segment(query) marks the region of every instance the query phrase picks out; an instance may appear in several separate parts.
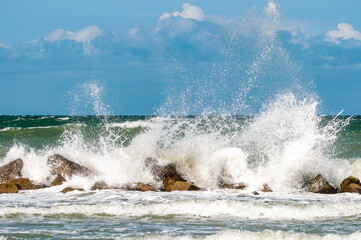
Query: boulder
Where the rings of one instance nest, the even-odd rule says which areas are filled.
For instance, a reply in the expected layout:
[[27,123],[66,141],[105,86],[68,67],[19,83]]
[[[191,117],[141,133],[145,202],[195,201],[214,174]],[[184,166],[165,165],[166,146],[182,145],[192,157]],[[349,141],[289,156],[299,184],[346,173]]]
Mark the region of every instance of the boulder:
[[94,184],[91,189],[92,190],[99,190],[110,189],[110,187],[103,181],[99,181],[95,183]]
[[0,184],[0,194],[7,193],[17,193],[18,191],[18,190],[17,186],[13,183],[6,183],[4,184]]
[[148,185],[141,182],[138,182],[136,186],[135,185],[135,190],[140,191],[157,191],[156,189]]
[[317,176],[308,181],[304,184],[304,189],[305,189],[309,192],[325,194],[333,194],[337,193],[337,190],[330,185],[324,177],[320,174],[317,175]]
[[49,165],[52,174],[55,175],[61,175],[65,177],[72,177],[73,175],[88,176],[92,174],[91,170],[81,165],[71,161],[60,155],[56,154],[54,154],[48,158],[47,164]]
[[66,181],[63,177],[62,175],[58,174],[56,178],[52,181],[51,185],[50,185],[51,187],[61,185]]
[[341,190],[341,192],[353,192],[360,193],[361,195],[361,187],[360,180],[358,178],[351,176],[349,176],[341,182],[340,186]]
[[86,191],[82,188],[75,188],[67,187],[65,188],[61,191],[60,192],[65,194],[66,193],[68,192],[77,190],[78,191]]
[[170,178],[166,178],[163,182],[165,192],[166,191],[191,191],[200,190],[200,188],[188,182],[182,181],[177,181],[174,179]]
[[256,191],[254,191],[250,194],[255,195],[261,195]]
[[224,189],[243,189],[247,186],[243,183],[239,183],[235,184],[225,184],[219,185],[219,188]]
[[272,189],[267,185],[269,184],[264,184],[262,190],[260,191],[265,192],[273,192]]
[[19,191],[20,190],[27,190],[43,188],[43,185],[39,185],[35,184],[27,178],[17,178],[19,179],[15,179],[7,181],[8,184],[15,184]]
[[171,178],[177,181],[186,181],[182,176],[180,173],[178,173],[174,164],[170,164],[165,166],[162,166],[158,165],[158,160],[151,158],[147,158],[145,161],[145,165],[151,172],[154,176],[156,180],[160,180],[164,181],[167,178]]
[[141,182],[137,182],[139,183],[130,183],[122,186],[121,188],[129,191],[157,191],[157,190],[149,185],[145,184]]
[[17,159],[1,167],[0,168],[0,183],[4,183],[9,180],[21,177],[21,171],[23,167],[23,162],[21,159]]

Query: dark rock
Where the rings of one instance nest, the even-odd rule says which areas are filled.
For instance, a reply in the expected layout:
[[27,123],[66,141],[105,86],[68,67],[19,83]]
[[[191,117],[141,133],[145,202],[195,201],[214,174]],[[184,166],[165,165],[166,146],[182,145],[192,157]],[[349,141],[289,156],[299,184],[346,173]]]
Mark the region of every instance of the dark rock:
[[360,193],[361,195],[361,187],[360,180],[358,178],[351,176],[349,176],[341,182],[340,186],[341,188],[341,192],[353,192]]
[[161,180],[163,181],[167,178],[171,178],[177,181],[186,181],[182,176],[180,173],[178,173],[174,164],[170,164],[165,166],[162,166],[158,165],[158,161],[155,159],[151,158],[147,158],[145,161],[145,166],[150,169],[151,172],[154,176],[156,180]]
[[23,162],[21,159],[17,159],[1,167],[0,168],[0,183],[3,183],[9,180],[21,177],[21,171],[23,167]]
[[63,177],[62,175],[58,174],[56,178],[52,181],[51,185],[50,185],[51,187],[61,185],[66,181]]
[[91,170],[81,165],[71,161],[58,154],[55,154],[49,157],[47,162],[50,167],[52,175],[61,175],[67,177],[72,177],[73,175],[88,176],[92,174]]
[[262,190],[260,191],[265,192],[273,192],[272,189],[267,185],[269,184],[264,184]]
[[254,191],[250,194],[257,195],[261,195],[256,191]]
[[188,182],[182,181],[177,181],[174,179],[170,178],[166,178],[163,182],[164,187],[165,191],[192,191],[201,190],[200,188]]
[[61,192],[61,193],[65,193],[64,194],[68,192],[77,190],[78,191],[86,191],[82,188],[75,188],[68,187],[64,188]]
[[6,183],[4,184],[0,184],[0,194],[7,193],[17,193],[18,191],[18,190],[17,186],[13,183]]
[[243,183],[240,183],[236,184],[225,184],[219,185],[219,188],[224,189],[243,189],[247,186]]
[[327,194],[333,194],[337,193],[336,189],[331,186],[324,177],[320,174],[318,174],[318,175],[305,184],[305,189],[310,192],[316,193]]
[[110,189],[110,187],[103,181],[99,181],[95,183],[94,184],[91,189],[92,190],[101,190]]
[[27,190],[43,188],[42,185],[37,185],[35,184],[27,178],[17,178],[19,179],[15,179],[7,181],[8,184],[12,184],[11,183],[15,184],[19,191],[20,190]]

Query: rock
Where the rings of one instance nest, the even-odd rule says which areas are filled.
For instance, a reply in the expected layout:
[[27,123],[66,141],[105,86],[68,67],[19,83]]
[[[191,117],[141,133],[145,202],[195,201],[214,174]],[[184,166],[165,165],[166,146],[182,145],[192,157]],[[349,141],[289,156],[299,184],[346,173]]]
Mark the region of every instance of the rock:
[[170,164],[165,166],[162,166],[158,165],[158,161],[155,159],[151,158],[147,158],[145,161],[145,166],[150,169],[151,172],[154,176],[156,180],[160,180],[164,181],[167,178],[171,178],[177,181],[186,181],[182,176],[182,175],[178,173],[174,164]]
[[341,182],[340,186],[341,188],[341,192],[353,192],[360,193],[361,195],[361,187],[360,180],[358,178],[351,176],[349,176]]
[[0,184],[0,194],[7,193],[17,193],[18,191],[18,190],[17,186],[13,183],[6,183],[4,184]]
[[260,191],[265,192],[273,192],[272,189],[267,185],[269,184],[264,184],[262,190]]
[[317,175],[317,176],[308,181],[304,184],[304,187],[307,191],[315,193],[328,194],[333,194],[337,193],[336,189],[331,186],[324,177],[320,174]]
[[247,186],[243,183],[240,183],[236,184],[225,184],[219,185],[219,188],[224,189],[243,189]]
[[103,181],[99,181],[95,183],[94,184],[91,189],[92,190],[99,190],[110,189],[110,187]]
[[65,188],[61,191],[60,192],[65,194],[66,193],[68,192],[77,190],[78,191],[86,191],[82,188],[75,188],[67,187]]
[[166,178],[163,182],[164,187],[165,191],[192,191],[199,190],[201,189],[193,184],[183,181],[177,181],[174,179],[170,178]]
[[21,177],[21,171],[23,167],[23,162],[21,159],[17,159],[1,167],[0,168],[0,183],[3,183],[9,180]]
[[15,179],[7,181],[8,184],[15,184],[19,191],[20,190],[27,190],[43,188],[42,185],[37,185],[35,184],[27,178],[17,178],[19,179]]
[[257,195],[261,195],[256,191],[254,191],[250,194]]
[[57,176],[52,182],[50,186],[52,187],[55,186],[62,185],[64,181],[65,182],[66,181],[63,177],[62,175],[58,174]]
[[59,175],[59,174],[66,177],[72,177],[73,175],[88,176],[92,174],[91,170],[81,165],[71,161],[58,154],[55,154],[49,157],[47,162],[50,167],[52,175]]
[[156,189],[148,185],[141,182],[137,182],[139,183],[132,183],[124,185],[122,188],[123,189],[130,191],[157,191]]
[[135,188],[137,191],[157,191],[156,189],[146,184],[139,182],[138,182]]
[[349,192],[353,192],[361,194],[361,185],[359,184],[354,183],[350,183],[348,187]]

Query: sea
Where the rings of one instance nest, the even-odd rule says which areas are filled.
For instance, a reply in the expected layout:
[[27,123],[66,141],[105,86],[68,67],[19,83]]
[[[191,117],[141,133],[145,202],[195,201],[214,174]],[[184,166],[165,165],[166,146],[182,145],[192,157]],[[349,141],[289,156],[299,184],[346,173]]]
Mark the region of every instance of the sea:
[[[94,171],[96,175],[88,178],[75,176],[62,185],[44,189],[21,191],[17,194],[0,194],[0,235],[5,239],[228,239],[360,239],[361,207],[361,195],[349,193],[326,195],[310,193],[302,189],[302,179],[322,174],[336,189],[343,179],[351,175],[361,178],[361,116],[321,116],[316,114],[314,103],[306,103],[288,99],[288,106],[282,110],[272,106],[260,115],[254,116],[0,116],[0,158],[1,165],[21,157],[24,162],[22,175],[40,183],[50,184],[52,177],[46,163],[48,157],[53,154],[59,154]],[[147,157],[156,158],[162,166],[173,162],[185,177],[205,190],[184,192],[141,192],[121,190],[89,190],[94,182],[102,180],[110,184],[120,185],[139,181],[160,187],[161,183],[155,179],[143,163]],[[229,189],[219,189],[218,182],[222,173],[229,183],[245,183],[247,187],[243,190]],[[67,186],[85,188],[85,192],[74,191],[64,194],[59,191]],[[274,192],[259,191],[266,182]],[[258,191],[261,195],[253,195],[252,191]]]
[[[280,20],[279,6],[275,1],[269,0],[261,14],[250,11],[243,20],[225,25],[224,61],[211,66],[202,77],[193,74],[196,67],[184,64],[176,59],[176,55],[169,60],[177,71],[167,75],[174,84],[166,90],[162,104],[150,116],[127,116],[113,114],[111,108],[103,102],[103,87],[96,81],[86,81],[77,89],[69,91],[72,97],[69,115],[10,115],[0,115],[0,166],[19,158],[23,160],[22,176],[47,186],[54,180],[46,163],[51,154],[59,154],[92,170],[93,176],[74,176],[61,185],[42,189],[21,191],[16,194],[0,194],[0,239],[175,239],[179,240],[202,239],[361,239],[361,194],[341,193],[329,195],[310,193],[303,188],[305,181],[320,174],[335,188],[339,188],[342,180],[349,176],[361,178],[361,116],[346,116],[341,113],[325,116],[321,100],[301,67],[294,62],[277,37]],[[158,188],[162,188],[162,182],[155,178],[145,164],[147,158],[156,159],[160,165],[174,164],[185,179],[200,187],[200,191],[151,192],[128,191],[123,189],[90,190],[95,182],[104,181],[109,185],[121,186],[125,184],[142,182]],[[246,185],[245,189],[219,189],[220,182]],[[86,191],[59,192],[66,187],[82,188]],[[272,192],[261,192],[264,183],[271,188]],[[89,114],[82,113],[90,106],[93,111]],[[165,73],[171,69],[167,64],[164,68]]]

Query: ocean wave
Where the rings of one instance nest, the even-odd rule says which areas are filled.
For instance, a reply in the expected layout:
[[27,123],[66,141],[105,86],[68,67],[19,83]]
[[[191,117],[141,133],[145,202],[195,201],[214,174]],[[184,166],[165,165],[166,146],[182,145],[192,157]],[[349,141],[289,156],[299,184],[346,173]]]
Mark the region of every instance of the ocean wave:
[[0,132],[12,131],[13,130],[19,130],[23,128],[20,127],[5,127],[7,128],[0,129]]
[[136,127],[148,128],[152,127],[152,124],[150,122],[142,120],[138,120],[136,121],[128,121],[120,123],[112,123],[108,124],[108,127],[112,127],[129,128],[138,128]]
[[228,229],[215,234],[200,237],[184,236],[157,235],[143,237],[127,238],[117,238],[117,239],[140,240],[144,239],[145,240],[190,240],[194,239],[201,240],[215,240],[232,239],[236,240],[241,239],[258,239],[277,240],[281,239],[296,240],[356,240],[361,239],[361,232],[356,232],[351,234],[345,235],[330,234],[322,235],[302,233],[298,233],[290,231],[277,231],[267,230],[260,232],[245,231]]
[[[103,214],[120,217],[166,216],[187,216],[211,218],[232,218],[248,220],[298,221],[307,221],[361,216],[361,202],[345,202],[329,203],[307,204],[303,203],[291,204],[283,204],[281,203],[273,204],[262,202],[243,202],[231,200],[218,200],[212,201],[204,199],[188,199],[180,201],[169,201],[162,203],[151,203],[147,202],[143,203],[132,204],[131,201],[108,204],[98,204],[88,205],[84,204],[64,205],[53,205],[49,207],[0,207],[0,216],[16,214],[35,215],[64,215],[79,214],[88,216],[95,215],[103,215]],[[80,193],[71,193],[75,195]]]
[[71,119],[68,117],[59,117],[61,118],[57,118],[57,120],[60,120],[65,121]]

